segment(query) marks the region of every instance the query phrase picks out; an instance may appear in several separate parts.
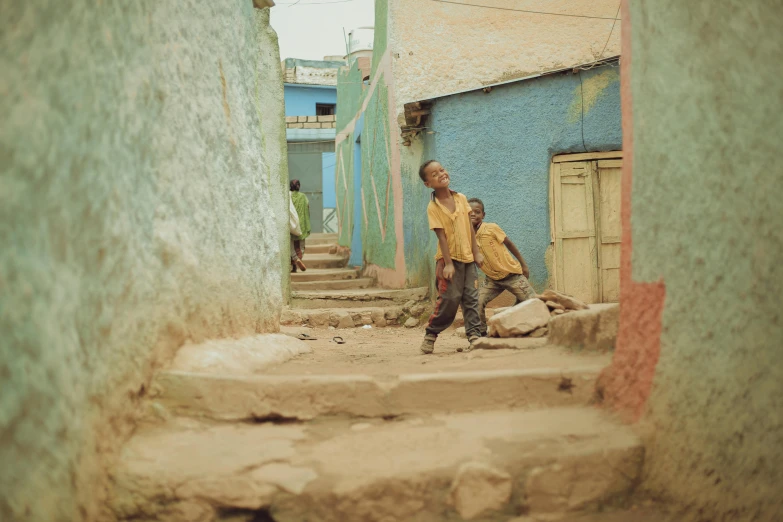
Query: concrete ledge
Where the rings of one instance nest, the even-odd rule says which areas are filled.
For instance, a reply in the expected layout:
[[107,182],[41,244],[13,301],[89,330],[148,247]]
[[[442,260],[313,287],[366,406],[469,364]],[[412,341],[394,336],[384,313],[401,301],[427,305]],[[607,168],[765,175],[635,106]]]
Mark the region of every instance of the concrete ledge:
[[510,349],[514,350],[533,349],[545,346],[547,343],[547,338],[533,338],[529,337],[511,338],[495,338],[483,337],[473,343],[474,349]]
[[589,310],[574,311],[550,318],[548,338],[550,344],[591,351],[609,351],[614,349],[619,323],[619,304],[605,304],[601,305],[591,305]]
[[[182,415],[223,420],[238,420],[272,418],[290,418],[307,420],[322,416],[338,415],[368,417],[380,417],[419,413],[462,412],[490,409],[522,408],[527,409],[586,405],[592,397],[596,379],[603,366],[590,366],[562,370],[558,368],[402,375],[396,378],[387,378],[364,375],[332,375],[318,376],[296,375],[269,375],[237,378],[184,372],[166,371],[159,374],[154,383],[151,396],[171,412]],[[575,386],[570,390],[559,389],[563,376],[570,378]]]

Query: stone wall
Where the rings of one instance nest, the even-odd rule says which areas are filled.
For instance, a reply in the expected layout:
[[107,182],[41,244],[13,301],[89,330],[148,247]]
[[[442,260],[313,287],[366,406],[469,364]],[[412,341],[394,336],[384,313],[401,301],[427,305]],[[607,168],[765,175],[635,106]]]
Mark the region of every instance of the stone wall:
[[107,522],[112,516],[102,511],[107,489],[105,467],[128,432],[153,372],[184,342],[277,330],[282,301],[281,248],[287,248],[285,226],[274,215],[284,216],[285,144],[279,58],[258,45],[273,46],[276,38],[268,28],[268,18],[249,1],[105,2],[38,0],[6,3],[2,7],[0,108],[4,116],[0,132],[0,243],[0,374],[3,388],[0,397],[0,520]]
[[623,116],[625,144],[623,190],[623,244],[620,329],[612,367],[602,378],[606,403],[648,429],[644,489],[689,508],[689,515],[678,520],[745,521],[770,522],[780,520],[783,504],[779,491],[783,478],[783,311],[779,301],[783,291],[783,236],[781,232],[783,191],[778,166],[783,122],[778,113],[783,93],[777,68],[783,58],[779,3],[719,0],[705,4],[637,0],[625,2],[623,45]]
[[336,115],[330,115],[328,116],[288,116],[285,118],[286,124],[286,128],[300,128],[309,129],[330,128],[334,129],[336,125]]

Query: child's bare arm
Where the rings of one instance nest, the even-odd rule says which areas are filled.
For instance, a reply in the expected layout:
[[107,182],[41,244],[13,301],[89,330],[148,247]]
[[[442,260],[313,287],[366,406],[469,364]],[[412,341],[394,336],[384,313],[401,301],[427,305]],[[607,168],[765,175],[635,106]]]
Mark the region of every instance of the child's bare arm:
[[448,243],[444,229],[440,228],[436,228],[434,231],[438,239],[441,252],[443,256],[445,267],[444,265],[443,276],[446,280],[450,280],[453,278],[455,271],[448,246]]
[[471,243],[472,253],[474,258],[474,262],[480,267],[482,267],[484,263],[484,259],[478,248],[474,229],[471,225],[470,229],[471,233]]
[[511,239],[507,235],[503,242],[504,244],[512,254],[519,261],[522,268],[523,274],[526,278],[529,278],[529,268],[522,255]]

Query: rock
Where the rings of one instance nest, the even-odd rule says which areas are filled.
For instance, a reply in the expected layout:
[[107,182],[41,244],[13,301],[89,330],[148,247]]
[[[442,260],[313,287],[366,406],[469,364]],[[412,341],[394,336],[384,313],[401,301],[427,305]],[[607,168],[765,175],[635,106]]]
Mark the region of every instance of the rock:
[[567,310],[558,309],[556,309],[551,312],[556,315],[561,315],[567,312],[565,311]]
[[387,323],[385,317],[384,310],[380,309],[371,311],[371,317],[373,324],[377,327],[385,327]]
[[552,310],[565,310],[565,307],[561,304],[557,302],[549,300],[548,300],[544,303]]
[[417,327],[419,323],[418,319],[414,317],[409,317],[406,321],[404,325],[407,328],[412,328]]
[[302,324],[303,320],[300,314],[294,310],[290,309],[284,309],[281,314],[280,321],[281,325],[298,325]]
[[396,307],[393,307],[385,309],[384,316],[387,321],[390,320],[394,320],[398,319],[402,312],[401,308]]
[[372,325],[373,322],[371,313],[367,312],[361,313],[361,317],[360,324],[365,325]]
[[577,310],[584,310],[588,309],[587,304],[572,296],[549,289],[547,289],[537,297],[544,301],[551,301],[562,305],[564,309]]
[[460,327],[455,330],[455,335],[458,337],[463,338],[467,338],[465,327],[463,326],[464,327]]
[[310,326],[328,326],[330,322],[330,312],[326,311],[316,311],[309,314],[308,318],[308,322]]
[[420,316],[424,313],[425,309],[424,305],[423,305],[419,303],[415,305],[410,308],[410,315],[413,316],[419,317]]
[[538,338],[546,336],[548,332],[548,328],[544,327],[540,327],[533,331],[529,334],[529,337],[536,338]]
[[460,466],[451,487],[451,496],[456,509],[462,518],[466,520],[476,518],[489,512],[501,510],[510,499],[512,488],[512,479],[509,474],[491,467],[485,464],[474,462],[469,462]]
[[311,352],[311,349],[306,342],[284,334],[264,334],[246,338],[213,340],[196,345],[188,344],[179,349],[169,370],[217,375],[246,375],[258,373],[271,364],[284,362],[297,355]]
[[549,310],[542,300],[534,298],[525,301],[500,313],[494,315],[488,322],[489,334],[493,337],[520,337],[540,327],[546,326],[550,320]]
[[562,346],[585,350],[598,351],[608,351],[614,349],[619,325],[619,305],[615,304],[592,305],[588,310],[574,311],[552,318],[549,324],[549,343]]
[[330,324],[334,325],[337,329],[352,328],[355,326],[353,319],[350,313],[346,311],[339,310],[335,310],[331,315],[330,320]]
[[410,300],[404,304],[402,308],[403,312],[408,313],[409,313],[412,307],[416,305],[416,301],[412,300]]

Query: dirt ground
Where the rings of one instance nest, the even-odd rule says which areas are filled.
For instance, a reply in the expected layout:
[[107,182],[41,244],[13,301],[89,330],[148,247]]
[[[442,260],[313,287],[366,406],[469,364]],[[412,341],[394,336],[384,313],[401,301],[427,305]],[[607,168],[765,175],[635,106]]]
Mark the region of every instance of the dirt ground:
[[[557,347],[546,346],[546,339],[529,339],[531,350],[475,350],[471,352],[456,352],[458,347],[468,347],[467,340],[457,337],[453,329],[446,330],[439,338],[433,355],[422,355],[418,349],[425,332],[420,328],[391,327],[366,329],[360,328],[336,329],[299,327],[282,327],[282,333],[291,334],[305,333],[317,339],[307,343],[314,349],[312,353],[297,357],[287,362],[268,369],[268,374],[349,374],[353,373],[397,375],[407,373],[427,373],[502,369],[553,368],[565,371],[572,368],[609,364],[611,354],[578,353]],[[331,339],[336,336],[342,337],[346,344],[338,344]]]

